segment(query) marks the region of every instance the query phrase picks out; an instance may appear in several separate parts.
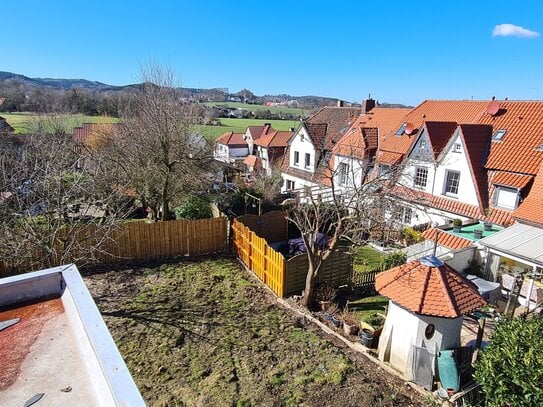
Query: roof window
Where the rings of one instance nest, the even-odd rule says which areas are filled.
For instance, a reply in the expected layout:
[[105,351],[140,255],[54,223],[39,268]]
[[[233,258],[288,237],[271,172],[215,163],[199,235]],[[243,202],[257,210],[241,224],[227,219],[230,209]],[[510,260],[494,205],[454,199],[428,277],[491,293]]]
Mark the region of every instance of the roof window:
[[493,134],[492,139],[494,141],[502,141],[507,132],[507,130],[501,129],[499,130],[498,130]]
[[407,124],[405,121],[396,132],[395,135],[398,136],[402,136],[404,132],[405,128]]

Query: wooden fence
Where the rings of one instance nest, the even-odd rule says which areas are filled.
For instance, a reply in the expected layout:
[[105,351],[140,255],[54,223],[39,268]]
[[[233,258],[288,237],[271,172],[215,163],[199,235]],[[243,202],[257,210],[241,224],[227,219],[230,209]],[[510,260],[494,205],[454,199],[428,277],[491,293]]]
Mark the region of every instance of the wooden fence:
[[[97,229],[92,225],[87,225],[76,230],[71,230],[77,240],[77,248],[57,262],[67,263],[74,262],[77,258],[81,258],[81,252],[85,250],[92,250],[97,263],[107,264],[122,263],[133,261],[156,260],[166,259],[178,256],[193,256],[222,251],[226,248],[227,238],[227,219],[223,217],[192,221],[178,220],[151,223],[139,222],[124,223],[109,232],[107,237],[100,246],[96,248],[97,235]],[[6,262],[0,262],[0,275],[26,271],[42,268],[38,259],[29,259],[28,263],[34,265],[16,267]],[[56,250],[61,253],[60,247]],[[59,264],[50,264],[51,267]],[[61,238],[58,245],[62,244]]]
[[[254,218],[247,218],[239,217],[232,222],[232,243],[234,252],[245,265],[278,296],[282,297],[294,294],[299,294],[304,289],[308,266],[307,255],[303,254],[295,256],[288,260],[280,253],[274,250],[263,237],[259,236],[241,221],[247,219],[255,225]],[[339,250],[330,257],[320,270],[317,282],[325,282],[337,286],[350,283],[353,269],[353,257],[345,251]],[[260,230],[263,234],[267,233]],[[273,231],[272,235],[277,234]]]

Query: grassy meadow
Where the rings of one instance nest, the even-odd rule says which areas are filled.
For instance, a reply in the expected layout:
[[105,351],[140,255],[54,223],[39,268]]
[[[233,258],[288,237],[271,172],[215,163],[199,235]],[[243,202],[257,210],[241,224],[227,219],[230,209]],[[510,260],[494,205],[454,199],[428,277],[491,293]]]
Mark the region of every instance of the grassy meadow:
[[[19,113],[0,113],[0,116],[5,118],[10,125],[14,128],[16,134],[24,134],[29,132],[34,122],[41,120],[48,117],[54,117],[50,115],[41,115],[23,112]],[[72,128],[80,126],[84,123],[115,123],[119,121],[119,118],[104,116],[90,116],[78,114],[72,115],[58,115],[66,121],[68,126]]]

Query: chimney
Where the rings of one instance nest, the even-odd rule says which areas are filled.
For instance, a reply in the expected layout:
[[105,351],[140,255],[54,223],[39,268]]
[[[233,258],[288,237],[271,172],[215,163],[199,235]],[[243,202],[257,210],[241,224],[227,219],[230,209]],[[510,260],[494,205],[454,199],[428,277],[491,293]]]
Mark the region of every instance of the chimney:
[[295,131],[294,127],[290,127],[289,130],[290,132],[294,132]]
[[364,114],[369,112],[370,111],[374,108],[376,104],[374,99],[372,99],[370,95],[367,97],[369,98],[362,101],[362,113]]
[[343,100],[337,100],[336,105],[338,107],[343,107],[344,105],[344,104]]

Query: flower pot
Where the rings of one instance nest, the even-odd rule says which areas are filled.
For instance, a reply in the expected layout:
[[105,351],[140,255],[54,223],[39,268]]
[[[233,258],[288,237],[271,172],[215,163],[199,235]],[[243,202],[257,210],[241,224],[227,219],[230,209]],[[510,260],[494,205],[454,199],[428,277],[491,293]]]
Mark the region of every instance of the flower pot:
[[483,234],[483,231],[481,230],[474,230],[473,233],[475,239],[481,239]]
[[353,324],[349,324],[348,322],[344,321],[343,324],[343,328],[345,335],[349,336],[358,334],[359,328],[357,325]]
[[453,232],[458,233],[462,232],[461,231],[461,226],[453,226]]
[[364,328],[359,333],[359,335],[360,343],[365,346],[369,348],[373,347],[373,342],[374,336],[372,331],[368,329]]
[[487,231],[491,231],[492,229],[492,223],[484,223],[484,230]]

